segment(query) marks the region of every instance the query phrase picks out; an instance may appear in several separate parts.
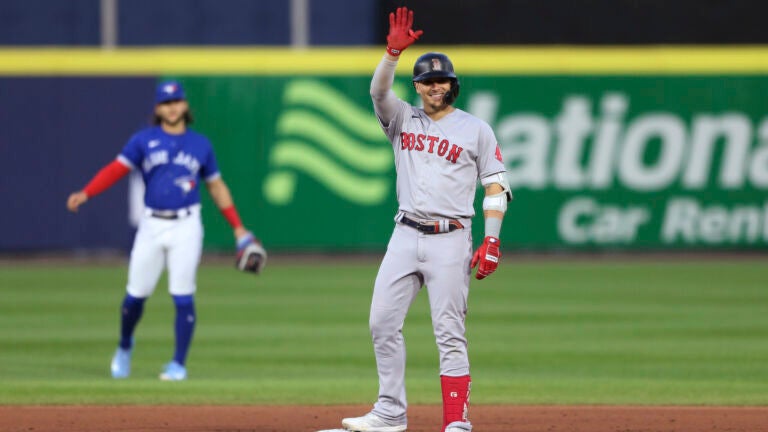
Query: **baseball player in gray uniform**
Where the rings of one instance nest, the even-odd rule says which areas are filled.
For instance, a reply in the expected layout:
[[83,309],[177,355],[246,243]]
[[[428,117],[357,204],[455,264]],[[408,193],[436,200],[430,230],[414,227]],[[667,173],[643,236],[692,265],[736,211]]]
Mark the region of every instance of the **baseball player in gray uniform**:
[[[400,53],[419,38],[423,31],[412,31],[413,12],[402,6],[389,16],[390,23],[387,51],[374,73],[370,88],[374,109],[383,130],[393,145],[397,176],[396,185],[399,209],[395,217],[396,224],[375,282],[370,313],[370,326],[379,376],[379,395],[371,411],[362,417],[342,419],[342,426],[349,431],[383,432],[400,432],[407,428],[405,378],[406,353],[402,328],[409,307],[423,285],[427,288],[434,332],[439,351],[440,373],[443,401],[443,432],[469,432],[472,427],[468,419],[470,376],[465,324],[471,269],[478,265],[476,279],[482,279],[495,271],[500,257],[499,236],[508,201],[512,200],[499,147],[491,127],[483,121],[451,105],[459,94],[459,83],[450,60],[444,54],[431,52],[418,57],[413,70],[413,85],[423,104],[423,108],[415,107],[398,98],[391,89]],[[474,215],[474,200],[478,179],[484,188],[485,239],[473,255],[470,221]]]

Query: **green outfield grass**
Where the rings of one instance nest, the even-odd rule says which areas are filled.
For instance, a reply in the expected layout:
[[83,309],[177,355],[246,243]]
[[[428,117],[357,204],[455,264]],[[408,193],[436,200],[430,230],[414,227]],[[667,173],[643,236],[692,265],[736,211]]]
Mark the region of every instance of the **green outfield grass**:
[[[109,265],[4,263],[0,268],[0,404],[306,404],[373,403],[378,385],[368,327],[368,308],[378,261],[342,260],[311,264],[291,264],[288,258],[275,257],[263,276],[254,277],[236,272],[230,265],[204,264],[199,272],[198,327],[188,363],[190,378],[187,382],[161,383],[156,376],[172,354],[172,307],[164,278],[148,304],[137,335],[132,378],[118,382],[110,378],[108,364],[117,340],[119,306],[124,293],[126,268],[120,264]],[[768,405],[768,267],[765,260],[622,262],[611,261],[537,262],[507,258],[498,272],[484,281],[472,281],[468,333],[473,380],[472,403],[557,404],[689,404]],[[410,403],[438,403],[440,398],[436,348],[432,337],[426,294],[422,292],[413,306],[404,330],[408,349],[407,387]]]

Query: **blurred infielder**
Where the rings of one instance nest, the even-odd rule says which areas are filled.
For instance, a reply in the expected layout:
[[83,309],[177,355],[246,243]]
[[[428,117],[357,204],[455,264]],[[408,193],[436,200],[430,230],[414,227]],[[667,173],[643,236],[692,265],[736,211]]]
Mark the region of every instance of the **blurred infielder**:
[[[470,431],[471,427],[468,417],[470,375],[465,334],[465,322],[471,268],[480,265],[475,277],[481,280],[495,271],[500,257],[499,235],[508,200],[513,199],[506,180],[505,168],[494,133],[489,124],[451,105],[459,94],[459,83],[450,60],[444,54],[431,52],[418,57],[413,70],[413,85],[423,104],[423,108],[414,107],[399,99],[391,89],[399,55],[423,33],[412,30],[413,12],[402,6],[389,16],[390,25],[387,51],[374,73],[370,88],[374,109],[383,130],[393,145],[397,175],[396,186],[399,208],[395,218],[395,227],[375,281],[370,312],[370,326],[379,376],[379,396],[371,411],[362,417],[342,419],[343,428],[353,431],[398,432],[407,428],[405,378],[406,354],[402,328],[409,307],[423,285],[427,288],[434,332],[439,351],[440,374],[443,400],[443,431],[448,432]],[[485,238],[478,250],[472,254],[471,219],[474,215],[473,203],[478,179],[484,187]]]
[[183,380],[187,378],[186,360],[196,322],[194,295],[196,291],[196,275],[202,252],[203,228],[200,215],[199,182],[204,180],[211,197],[233,229],[239,250],[261,245],[242,224],[228,188],[221,176],[211,144],[206,137],[188,128],[192,119],[182,85],[177,82],[163,82],[156,89],[154,126],[141,130],[132,136],[116,159],[101,169],[83,189],[69,195],[67,208],[74,213],[89,199],[102,192],[134,169],[141,172],[146,187],[144,201],[146,208],[138,228],[130,256],[126,294],[121,307],[121,329],[118,347],[111,362],[111,370],[113,378],[125,378],[129,377],[134,331],[143,313],[145,301],[153,292],[163,270],[167,264],[169,289],[176,308],[175,331],[175,351],[172,361],[164,366],[159,378],[166,380]]

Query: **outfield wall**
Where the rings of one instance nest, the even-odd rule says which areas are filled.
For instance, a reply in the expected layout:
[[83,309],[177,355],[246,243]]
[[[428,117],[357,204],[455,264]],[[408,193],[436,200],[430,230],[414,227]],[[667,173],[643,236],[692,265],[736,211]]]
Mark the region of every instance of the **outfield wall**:
[[[213,140],[221,168],[247,224],[274,250],[366,251],[384,250],[396,208],[391,150],[373,115],[368,90],[370,75],[381,55],[381,49],[316,49],[297,51],[264,48],[213,50],[196,49],[79,50],[6,50],[0,54],[0,84],[7,113],[0,118],[2,194],[15,210],[1,216],[0,250],[127,248],[131,238],[130,216],[138,210],[130,195],[141,192],[125,182],[89,203],[78,216],[65,213],[65,197],[119,151],[132,130],[146,124],[155,79],[171,77],[183,80],[197,120],[195,127]],[[515,48],[422,47],[446,51],[452,56],[462,85],[457,106],[487,120],[496,131],[515,194],[501,235],[509,250],[700,249],[765,249],[768,245],[768,78],[768,48],[757,47]],[[206,195],[204,206],[207,250],[231,248],[231,232]],[[413,100],[408,73],[418,52],[404,54],[395,89],[404,99]],[[482,235],[482,221],[473,226],[476,240]]]

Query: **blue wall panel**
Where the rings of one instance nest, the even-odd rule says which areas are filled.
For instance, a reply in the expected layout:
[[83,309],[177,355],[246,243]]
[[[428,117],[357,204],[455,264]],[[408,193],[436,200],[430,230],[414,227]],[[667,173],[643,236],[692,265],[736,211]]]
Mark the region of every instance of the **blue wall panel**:
[[119,2],[119,42],[124,45],[183,45],[230,44],[235,45],[250,44],[275,45],[288,43],[290,38],[289,17],[290,1],[216,0],[132,0]]
[[100,43],[99,22],[99,0],[1,0],[0,5],[0,44],[7,45],[96,45]]
[[381,17],[376,16],[378,12],[377,1],[322,0],[324,1],[310,1],[310,45],[382,45],[386,43],[386,33],[382,34],[374,23]]
[[[118,44],[130,46],[177,45],[286,45],[291,43],[290,1],[244,0],[118,0]],[[0,5],[0,45],[86,45],[95,46],[100,43],[100,0],[1,0]],[[384,37],[373,23],[377,22],[378,0],[308,0],[310,45],[361,45],[382,43]]]
[[69,193],[83,187],[100,168],[114,158],[134,131],[149,124],[155,78],[0,78],[0,92],[4,100],[0,107],[0,192],[5,208],[0,214],[0,251],[56,250],[86,248],[129,248],[133,233],[128,224],[127,183],[125,179],[84,205],[78,214],[67,212],[65,204]]

